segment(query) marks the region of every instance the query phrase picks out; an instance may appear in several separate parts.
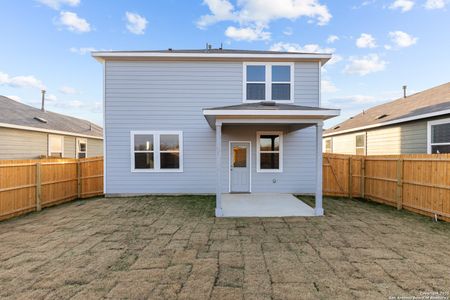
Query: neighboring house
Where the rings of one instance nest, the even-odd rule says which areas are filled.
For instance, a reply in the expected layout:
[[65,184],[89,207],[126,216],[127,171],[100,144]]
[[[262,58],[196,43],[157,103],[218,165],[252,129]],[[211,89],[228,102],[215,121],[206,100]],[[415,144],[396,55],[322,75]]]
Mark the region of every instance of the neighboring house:
[[105,195],[158,194],[205,194],[216,193],[216,215],[222,215],[221,193],[281,193],[316,194],[316,214],[322,214],[322,126],[324,120],[340,114],[338,110],[320,108],[320,90],[321,66],[331,58],[329,54],[288,53],[284,52],[211,49],[201,50],[170,50],[163,51],[104,51],[91,54],[104,66]]
[[76,158],[99,156],[103,155],[103,139],[102,128],[88,121],[72,117],[35,108],[0,95],[0,159],[32,159],[49,156],[53,157]]
[[323,145],[324,152],[347,154],[370,155],[384,155],[426,153],[450,153],[450,82],[391,102],[371,108],[325,131]]

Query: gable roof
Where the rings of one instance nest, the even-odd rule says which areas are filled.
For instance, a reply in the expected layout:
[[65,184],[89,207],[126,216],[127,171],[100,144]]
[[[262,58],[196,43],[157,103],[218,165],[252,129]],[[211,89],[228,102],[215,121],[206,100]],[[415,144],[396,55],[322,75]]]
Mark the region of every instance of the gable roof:
[[34,107],[24,104],[3,96],[0,96],[0,127],[14,128],[27,130],[47,132],[100,139],[103,139],[103,131],[101,127],[86,120],[76,118],[48,111],[43,111]]
[[310,60],[317,60],[321,61],[322,65],[326,63],[331,58],[332,54],[328,53],[317,53],[295,52],[276,51],[256,50],[226,49],[221,48],[201,49],[169,49],[163,50],[128,51],[95,51],[91,53],[93,57],[101,62],[107,59],[135,59],[154,58],[177,59],[244,59],[271,59]]
[[331,136],[344,133],[357,131],[365,129],[378,127],[405,122],[447,114],[450,114],[450,82],[446,83],[418,93],[383,104],[374,107],[354,116],[347,120],[324,131],[324,136]]

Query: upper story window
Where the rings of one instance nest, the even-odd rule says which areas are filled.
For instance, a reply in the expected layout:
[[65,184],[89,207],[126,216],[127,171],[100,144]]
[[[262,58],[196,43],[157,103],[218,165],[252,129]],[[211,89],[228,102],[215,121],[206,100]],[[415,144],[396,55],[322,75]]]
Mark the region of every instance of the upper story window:
[[358,155],[366,155],[366,136],[365,134],[355,135],[355,154]]
[[428,122],[428,153],[438,154],[441,153],[450,153],[450,119],[445,119],[441,120],[432,121]]
[[270,101],[268,100],[278,101],[293,102],[293,75],[294,67],[293,63],[244,63],[244,102],[249,101]]
[[64,142],[64,136],[56,135],[49,135],[48,138],[48,155],[52,157],[57,157],[62,158],[63,156]]
[[175,172],[181,172],[183,168],[182,157],[182,131],[137,131],[131,132],[132,160],[132,171]]

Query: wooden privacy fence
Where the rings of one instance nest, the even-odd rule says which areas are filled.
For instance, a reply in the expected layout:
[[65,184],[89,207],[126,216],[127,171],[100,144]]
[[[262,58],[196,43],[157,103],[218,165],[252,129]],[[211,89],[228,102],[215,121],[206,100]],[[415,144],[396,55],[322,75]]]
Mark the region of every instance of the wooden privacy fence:
[[76,159],[50,159],[28,160],[4,160],[0,161],[0,220],[5,219],[35,210],[39,211],[43,208],[79,198],[85,198],[103,194],[103,157],[94,157],[96,158]]
[[363,198],[397,207],[397,209],[404,209],[450,221],[450,154],[424,154],[377,156],[360,156],[333,154],[326,153],[323,157],[323,194],[331,196],[339,196]]

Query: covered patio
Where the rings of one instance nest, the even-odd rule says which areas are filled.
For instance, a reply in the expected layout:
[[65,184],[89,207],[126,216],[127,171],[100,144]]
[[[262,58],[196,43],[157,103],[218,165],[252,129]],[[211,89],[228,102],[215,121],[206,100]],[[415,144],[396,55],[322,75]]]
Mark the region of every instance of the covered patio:
[[261,193],[239,194],[233,194],[227,193],[222,195],[222,217],[278,217],[301,216],[315,216],[315,210],[293,195],[285,193]]
[[[339,110],[277,103],[273,101],[263,101],[254,103],[246,103],[237,105],[204,109],[203,113],[208,123],[216,132],[216,208],[215,213],[216,217],[231,216],[275,216],[279,217],[296,215],[300,216],[313,215],[319,216],[323,215],[322,198],[322,142],[323,120],[339,115]],[[227,180],[222,173],[222,166],[223,155],[228,155],[222,153],[222,128],[223,126],[236,125],[286,126],[292,131],[314,126],[315,128],[314,154],[315,164],[314,185],[315,205],[314,209],[301,202],[292,195],[287,193],[267,194],[252,194],[251,187],[248,194],[223,194],[223,181]]]

